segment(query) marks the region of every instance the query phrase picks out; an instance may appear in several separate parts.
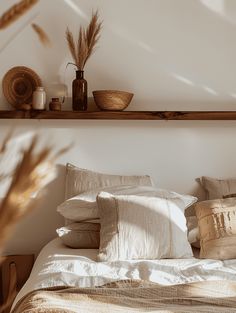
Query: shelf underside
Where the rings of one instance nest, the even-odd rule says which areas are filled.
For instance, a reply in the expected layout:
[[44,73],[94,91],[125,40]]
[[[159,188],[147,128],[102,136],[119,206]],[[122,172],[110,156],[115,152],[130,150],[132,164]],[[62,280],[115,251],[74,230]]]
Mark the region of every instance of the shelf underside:
[[66,119],[73,119],[104,120],[236,120],[236,111],[124,111],[120,112],[110,111],[95,111],[91,112],[89,111],[85,112],[67,111],[0,111],[0,119]]

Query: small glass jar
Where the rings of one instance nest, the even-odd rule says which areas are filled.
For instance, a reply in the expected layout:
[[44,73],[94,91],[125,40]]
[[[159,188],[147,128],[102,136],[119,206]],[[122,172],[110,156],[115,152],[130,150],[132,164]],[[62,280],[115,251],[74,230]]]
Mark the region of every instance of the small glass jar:
[[46,108],[46,93],[44,89],[44,87],[37,87],[33,94],[33,101],[32,106],[34,110],[45,110]]
[[52,111],[61,111],[61,103],[59,99],[60,98],[52,98],[51,102],[49,104],[49,109]]

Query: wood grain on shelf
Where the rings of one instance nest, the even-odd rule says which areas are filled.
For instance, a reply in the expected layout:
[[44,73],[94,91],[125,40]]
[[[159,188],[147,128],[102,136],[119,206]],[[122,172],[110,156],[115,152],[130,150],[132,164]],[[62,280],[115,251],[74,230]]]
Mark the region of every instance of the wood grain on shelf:
[[103,120],[236,120],[236,111],[124,111],[120,112],[110,111],[89,111],[85,112],[67,111],[0,111],[0,119],[87,119],[94,120],[92,119]]

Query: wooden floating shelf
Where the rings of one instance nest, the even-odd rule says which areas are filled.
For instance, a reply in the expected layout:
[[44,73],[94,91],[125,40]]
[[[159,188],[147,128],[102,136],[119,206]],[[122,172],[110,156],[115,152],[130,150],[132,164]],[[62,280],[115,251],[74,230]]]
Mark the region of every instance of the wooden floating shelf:
[[110,111],[89,111],[85,112],[67,111],[35,111],[0,111],[0,119],[61,119],[68,120],[72,119],[89,120],[236,120],[236,111],[124,111],[120,112]]

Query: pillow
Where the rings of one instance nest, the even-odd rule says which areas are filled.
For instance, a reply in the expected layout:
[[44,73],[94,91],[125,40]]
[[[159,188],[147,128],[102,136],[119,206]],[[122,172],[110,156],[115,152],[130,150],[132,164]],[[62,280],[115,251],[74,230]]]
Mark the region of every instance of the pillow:
[[67,219],[65,219],[65,226],[67,226],[71,224],[78,223],[91,223],[100,224],[100,219],[85,219],[80,221],[76,221]]
[[189,243],[194,247],[199,249],[200,247],[200,236],[199,232],[198,221],[196,216],[190,216],[186,218],[187,220],[188,238]]
[[125,176],[104,174],[84,169],[81,169],[71,164],[67,164],[66,169],[66,178],[65,195],[66,199],[68,199],[82,193],[99,188],[105,187],[125,185],[140,185],[151,186],[153,185],[150,176]]
[[152,187],[146,187],[141,186],[133,188],[133,195],[113,195],[102,191],[97,198],[101,225],[100,238],[100,246],[98,258],[99,261],[115,261],[120,260],[143,259],[180,258],[187,258],[192,257],[192,252],[191,247],[187,239],[187,233],[186,220],[184,214],[184,209],[193,203],[198,199],[190,196],[186,196]]
[[200,180],[200,182],[202,186],[205,190],[207,199],[211,200],[215,199],[219,199],[226,198],[230,196],[234,196],[236,193],[236,179],[216,179],[208,177],[203,176]]
[[100,236],[100,224],[88,223],[74,223],[64,227],[60,228],[56,230],[58,235],[61,239],[63,243],[67,246],[71,248],[84,249],[97,249],[99,248]]
[[232,259],[236,259],[236,198],[230,198],[226,199],[210,200],[197,203],[195,207],[196,213],[198,220],[199,229],[200,233],[200,243],[201,245],[200,258],[220,259],[221,260]]
[[57,211],[66,219],[73,221],[87,221],[91,222],[91,220],[95,220],[95,222],[99,222],[99,216],[96,198],[99,192],[104,191],[117,195],[122,194],[132,194],[134,189],[132,188],[135,186],[115,186],[113,187],[106,187],[98,188],[94,190],[84,193],[78,195],[72,198],[65,201],[65,202],[58,206]]

